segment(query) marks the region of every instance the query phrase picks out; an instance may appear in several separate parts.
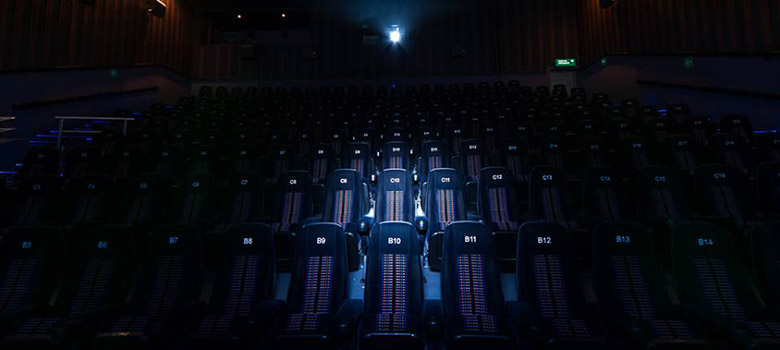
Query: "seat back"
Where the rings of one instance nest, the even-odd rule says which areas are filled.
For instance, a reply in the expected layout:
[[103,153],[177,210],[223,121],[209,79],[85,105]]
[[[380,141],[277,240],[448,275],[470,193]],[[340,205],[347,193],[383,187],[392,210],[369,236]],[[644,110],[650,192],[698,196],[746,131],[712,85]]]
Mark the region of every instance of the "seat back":
[[415,205],[413,195],[411,175],[405,169],[386,169],[379,174],[377,188],[377,197],[375,214],[376,216],[376,222],[395,221],[400,221],[413,222],[415,214]]
[[495,230],[504,231],[514,231],[517,229],[519,220],[519,207],[514,180],[514,176],[510,173],[508,169],[501,167],[488,167],[481,170],[478,185],[478,211],[484,222]]
[[173,214],[172,219],[177,222],[183,223],[196,222],[204,222],[216,219],[216,211],[217,209],[213,177],[207,174],[195,174],[185,177],[179,186]]
[[66,189],[67,204],[64,209],[63,221],[74,224],[79,223],[98,222],[108,220],[114,214],[113,210],[115,190],[113,183],[110,177],[102,175],[89,175],[77,179],[71,180]]
[[609,166],[608,151],[605,143],[596,138],[588,138],[581,141],[579,147],[580,157],[578,165],[580,169],[586,169],[590,167],[600,167]]
[[332,144],[315,144],[312,150],[309,161],[309,170],[313,183],[323,183],[327,177],[330,171],[332,171],[337,164],[334,151]]
[[364,186],[360,173],[355,170],[349,169],[339,169],[330,173],[326,182],[326,197],[324,207],[323,221],[338,223],[344,230],[355,233],[353,225],[357,224],[365,212],[366,208]]
[[382,149],[382,169],[409,169],[412,165],[410,161],[410,150],[407,144],[402,141],[390,141],[385,143]]
[[155,158],[153,172],[158,176],[175,178],[181,176],[183,172],[184,158],[180,149],[174,146],[165,146],[158,150],[156,154],[151,156]]
[[721,133],[728,134],[734,134],[741,138],[744,143],[748,144],[752,143],[753,137],[753,130],[750,118],[744,115],[727,115],[719,119]]
[[702,306],[716,315],[732,320],[745,323],[753,331],[752,321],[759,321],[765,312],[757,299],[741,259],[737,254],[734,243],[728,231],[714,224],[702,222],[684,222],[675,226],[672,237],[672,252],[674,279],[678,290],[681,303]]
[[88,146],[83,146],[74,149],[67,154],[66,159],[66,172],[69,178],[77,178],[88,175],[99,173],[104,170],[101,161],[102,156],[100,147]]
[[750,196],[747,195],[744,176],[738,169],[721,165],[705,165],[697,168],[696,181],[696,191],[699,201],[698,206],[700,215],[707,217],[729,218],[739,220],[748,220],[754,217],[754,210]]
[[164,204],[167,202],[170,183],[166,178],[161,177],[151,174],[140,176],[131,180],[126,183],[126,192],[122,201],[119,206],[118,215],[116,222],[130,226],[143,223],[158,223],[164,221]]
[[669,161],[669,165],[677,169],[686,174],[693,174],[696,168],[701,163],[703,154],[702,155],[701,145],[696,142],[693,136],[684,134],[682,135],[671,135],[665,138],[664,145]]
[[504,304],[497,253],[490,231],[483,225],[477,222],[456,222],[447,227],[444,239],[441,279],[442,299],[445,317],[454,325],[450,326],[459,330],[459,334],[485,334],[498,335],[502,330],[500,321]]
[[342,163],[342,167],[352,169],[358,171],[363,179],[369,179],[374,172],[374,161],[370,145],[365,142],[353,142],[348,144],[344,151],[344,155]]
[[59,229],[44,227],[19,227],[10,229],[3,237],[0,247],[0,270],[2,277],[0,281],[0,313],[5,314],[13,312],[24,306],[35,306],[42,307],[48,304],[49,298],[56,285],[56,279],[52,278],[57,272],[57,266],[62,250],[62,238]]
[[587,211],[587,215],[613,221],[621,220],[627,217],[625,201],[621,176],[611,168],[601,167],[586,168],[583,180],[583,208]]
[[460,158],[459,163],[460,171],[463,177],[466,182],[476,182],[479,178],[480,171],[486,164],[484,153],[482,149],[482,145],[480,139],[466,139],[461,142],[459,157]]
[[296,253],[293,265],[287,301],[288,316],[284,328],[284,333],[324,333],[330,326],[326,321],[336,312],[346,297],[347,277],[347,267],[345,234],[339,225],[334,223],[315,223],[305,227],[297,234]]
[[368,321],[376,333],[414,333],[418,331],[418,323],[422,316],[423,292],[423,280],[421,262],[421,255],[418,242],[418,235],[414,227],[410,223],[387,222],[378,224],[372,229],[366,268],[366,284],[364,314],[375,319]]
[[750,148],[743,138],[736,134],[719,134],[711,138],[709,146],[712,154],[712,159],[746,173],[754,169],[754,162]]
[[223,247],[221,263],[209,305],[213,312],[239,317],[246,316],[251,312],[259,302],[272,298],[275,288],[275,261],[273,249],[273,239],[270,226],[263,224],[248,223],[235,226],[225,233],[222,243]]
[[275,144],[270,147],[268,156],[269,158],[270,166],[262,167],[268,171],[264,175],[265,179],[278,180],[283,173],[289,170],[296,169],[296,155],[293,148],[288,145]]
[[586,313],[584,295],[578,279],[572,246],[573,242],[572,232],[556,224],[536,222],[531,225],[524,225],[519,229],[517,248],[517,284],[519,300],[527,302],[536,308],[537,315],[551,322],[556,336],[573,337],[588,336],[591,332],[590,327],[583,320]]
[[425,201],[425,212],[430,222],[429,229],[429,234],[436,232],[443,232],[446,226],[451,222],[458,221],[467,220],[466,207],[464,196],[464,185],[458,172],[454,169],[445,168],[441,168],[431,171],[426,188]]
[[574,216],[565,196],[566,190],[566,183],[564,171],[557,167],[538,166],[532,170],[529,182],[529,206],[531,214],[546,221],[556,223],[568,228],[575,224],[570,220]]
[[94,312],[102,311],[106,306],[120,304],[124,302],[131,287],[132,279],[127,277],[134,274],[134,248],[133,231],[127,228],[115,226],[104,226],[80,234],[76,239],[75,249],[69,259],[68,274],[61,292],[54,307],[69,319],[78,319]]
[[664,287],[664,276],[656,259],[652,240],[647,231],[638,225],[627,223],[604,223],[594,227],[593,256],[594,275],[593,279],[600,306],[606,310],[609,317],[615,316],[648,321],[654,331],[656,337],[667,338],[691,336],[691,332],[682,322],[674,320],[658,320],[657,317],[670,314],[672,306]]
[[229,181],[227,190],[227,194],[224,199],[223,211],[221,214],[222,221],[228,226],[246,222],[259,222],[263,216],[263,206],[264,202],[262,182],[259,173],[239,173],[233,176]]
[[31,147],[25,156],[23,166],[19,173],[20,178],[44,176],[54,176],[58,175],[60,162],[60,154],[54,147]]
[[417,170],[418,175],[425,181],[432,170],[439,168],[445,168],[449,163],[448,155],[446,151],[446,146],[443,141],[435,140],[429,140],[422,143]]
[[623,152],[623,159],[628,165],[628,170],[632,171],[636,171],[649,166],[657,165],[656,160],[649,144],[645,139],[637,137],[629,137],[624,141],[622,146]]
[[672,220],[683,220],[691,217],[689,205],[685,199],[682,191],[682,185],[678,173],[670,168],[660,167],[649,167],[638,171],[636,178],[636,190],[637,216],[660,217]]
[[530,152],[527,147],[527,143],[517,139],[505,139],[503,142],[504,146],[502,154],[502,160],[511,174],[515,176],[517,182],[526,182],[531,169],[529,156]]
[[559,168],[566,168],[566,160],[568,152],[568,149],[563,140],[558,137],[553,136],[542,139],[540,143],[540,150],[539,148],[540,155],[539,164]]
[[59,177],[51,176],[40,176],[38,177],[29,177],[22,181],[19,187],[19,200],[16,211],[16,215],[13,221],[14,225],[26,225],[53,222],[56,218],[58,206],[61,195],[61,182]]
[[304,171],[289,171],[280,175],[276,185],[274,187],[273,200],[270,204],[275,205],[270,209],[272,226],[274,232],[289,232],[297,227],[307,218],[312,216],[313,207],[312,200],[312,189],[311,180],[308,173]]
[[[148,316],[155,316],[170,313],[181,307],[198,299],[201,290],[202,272],[202,257],[201,232],[197,227],[186,225],[170,225],[155,228],[147,238],[147,250],[128,310]],[[114,324],[113,326],[124,330],[128,330],[124,324]]]

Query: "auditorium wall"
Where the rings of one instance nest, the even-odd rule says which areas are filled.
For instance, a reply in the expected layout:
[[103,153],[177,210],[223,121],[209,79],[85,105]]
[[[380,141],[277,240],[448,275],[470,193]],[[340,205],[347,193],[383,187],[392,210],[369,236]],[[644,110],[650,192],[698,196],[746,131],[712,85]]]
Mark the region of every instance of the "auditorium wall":
[[185,75],[190,75],[194,45],[195,27],[197,20],[195,0],[166,0],[167,10],[164,18],[157,18],[141,9],[141,0],[96,0],[95,6],[88,6],[78,0],[2,0],[0,6],[0,71],[38,70],[66,67],[111,67],[152,64],[158,64]]

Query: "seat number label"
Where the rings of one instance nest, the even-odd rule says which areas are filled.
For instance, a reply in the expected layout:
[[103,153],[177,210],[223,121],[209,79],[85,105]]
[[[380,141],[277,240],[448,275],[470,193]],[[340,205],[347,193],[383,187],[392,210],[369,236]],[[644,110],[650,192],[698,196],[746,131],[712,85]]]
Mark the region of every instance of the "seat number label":
[[552,244],[552,238],[548,236],[546,237],[539,236],[541,237],[537,237],[537,243],[540,244]]

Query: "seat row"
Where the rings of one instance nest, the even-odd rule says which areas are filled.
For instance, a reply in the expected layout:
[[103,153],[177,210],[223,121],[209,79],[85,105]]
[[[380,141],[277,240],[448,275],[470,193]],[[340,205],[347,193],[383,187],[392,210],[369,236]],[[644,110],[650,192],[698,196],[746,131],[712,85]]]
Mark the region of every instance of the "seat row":
[[[771,269],[778,259],[776,224],[758,229],[750,236],[753,269],[746,269],[729,232],[711,223],[687,222],[677,225],[672,243],[674,280],[670,286],[654,256],[653,241],[643,227],[628,223],[604,223],[595,228],[592,243],[592,280],[583,281],[586,272],[576,258],[574,233],[550,222],[525,223],[517,232],[517,266],[510,279],[501,277],[496,247],[489,229],[478,222],[462,221],[449,224],[444,233],[440,286],[427,286],[415,228],[406,222],[385,222],[373,228],[365,266],[364,293],[350,292],[345,236],[339,224],[318,223],[305,226],[299,234],[285,302],[273,299],[276,292],[272,227],[258,223],[235,226],[222,238],[223,254],[212,287],[200,288],[204,280],[201,235],[197,227],[182,225],[156,227],[146,239],[146,250],[134,280],[133,236],[123,228],[106,226],[91,231],[74,242],[63,241],[57,229],[36,227],[14,229],[3,236],[2,318],[3,348],[56,345],[90,345],[94,348],[141,347],[185,343],[188,348],[271,344],[273,348],[335,347],[351,343],[361,349],[383,349],[389,346],[416,349],[438,344],[454,350],[488,346],[501,349],[530,348],[600,348],[643,347],[706,348],[719,345],[749,348],[778,345],[780,325],[768,310],[778,302],[777,278]],[[52,307],[45,307],[56,287],[51,275],[60,271],[59,260],[64,251],[68,258],[66,285],[61,286]],[[516,283],[517,296],[506,296],[501,283]],[[670,297],[670,287],[678,301]]]

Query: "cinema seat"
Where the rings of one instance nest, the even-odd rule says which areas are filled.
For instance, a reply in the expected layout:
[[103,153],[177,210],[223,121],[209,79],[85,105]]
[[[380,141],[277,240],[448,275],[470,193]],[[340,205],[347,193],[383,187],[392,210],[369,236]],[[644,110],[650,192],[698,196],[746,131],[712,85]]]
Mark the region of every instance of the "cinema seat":
[[516,233],[521,221],[520,215],[522,208],[518,205],[519,201],[516,192],[514,177],[506,168],[498,167],[482,168],[480,173],[478,193],[478,213],[484,223],[492,232],[498,248],[498,257],[502,271],[510,271],[514,268],[516,253]]
[[223,192],[221,195],[217,196],[220,201],[219,210],[219,217],[217,226],[214,231],[221,232],[232,226],[243,223],[259,223],[265,219],[263,213],[264,199],[263,184],[259,174],[250,172],[248,173],[237,173],[230,178],[226,186],[222,188]]
[[446,145],[443,141],[437,140],[429,140],[422,143],[420,154],[418,158],[416,171],[421,183],[425,183],[431,171],[438,168],[446,168],[449,164],[449,156],[446,150]]
[[374,159],[372,155],[370,146],[368,143],[360,142],[354,142],[347,145],[344,150],[344,155],[342,159],[342,166],[345,168],[349,168],[358,171],[364,180],[369,180],[374,175],[375,169]]
[[526,325],[531,328],[530,333],[535,344],[548,349],[601,349],[607,346],[602,326],[593,322],[593,315],[589,312],[580,278],[581,271],[577,262],[573,248],[575,234],[553,223],[532,222],[521,226],[518,234],[516,280],[519,301],[524,303],[529,307],[524,316]]
[[516,345],[513,326],[509,323],[505,307],[495,243],[489,230],[482,223],[461,221],[450,224],[447,228],[444,236],[441,279],[442,302],[445,321],[444,339],[447,349],[515,349]]
[[65,190],[65,201],[60,207],[61,222],[73,225],[93,224],[97,223],[106,222],[114,216],[116,191],[113,180],[109,177],[104,175],[88,175],[70,181]]
[[366,267],[366,282],[365,303],[359,329],[360,349],[424,349],[423,318],[423,282],[421,257],[416,230],[410,223],[386,222],[372,228]]
[[593,167],[585,170],[582,183],[583,185],[583,209],[585,216],[597,220],[602,220],[617,221],[629,219],[632,215],[626,202],[623,180],[619,173],[611,168],[603,167]]
[[289,171],[281,174],[271,192],[269,204],[266,208],[268,214],[271,227],[274,233],[274,249],[277,262],[277,269],[281,271],[289,271],[291,266],[296,244],[296,234],[303,225],[304,221],[312,217],[313,205],[311,180],[309,174],[305,171]]
[[360,264],[360,258],[359,253],[362,240],[361,236],[368,234],[371,223],[369,219],[365,217],[370,207],[367,185],[357,171],[350,169],[339,169],[330,173],[326,182],[326,196],[322,221],[340,224],[346,235],[348,262],[350,271],[357,270]]
[[133,232],[125,228],[114,226],[107,226],[84,232],[74,238],[77,242],[69,244],[71,248],[66,261],[65,279],[52,306],[43,308],[16,322],[12,329],[0,343],[3,349],[36,349],[71,347],[84,343],[98,327],[102,319],[122,308],[131,286],[132,279],[127,277],[134,274],[134,251]]
[[403,141],[389,141],[384,144],[381,151],[382,167],[383,170],[392,169],[399,169],[412,170],[413,165],[410,159],[410,147]]
[[755,217],[754,207],[749,195],[744,176],[737,168],[721,165],[705,165],[698,168],[696,172],[696,195],[699,214],[703,217],[724,220],[729,220],[741,224]]
[[453,169],[439,168],[430,172],[425,192],[425,212],[429,223],[426,235],[426,241],[428,264],[433,271],[440,271],[441,267],[442,249],[446,228],[451,222],[468,220],[463,190],[463,183],[458,172]]
[[568,229],[580,229],[582,226],[576,217],[576,213],[571,205],[571,199],[566,197],[566,174],[562,169],[554,167],[542,166],[538,166],[533,169],[530,176],[529,185],[529,206],[530,220],[542,220],[558,224]]
[[259,314],[266,310],[260,308],[263,302],[274,297],[276,274],[273,247],[273,236],[270,226],[263,224],[239,224],[231,228],[222,238],[222,246],[221,263],[217,271],[216,277],[206,313],[198,321],[190,333],[186,347],[199,349],[236,348],[240,345],[247,345],[260,338],[258,334],[267,330],[257,328],[261,323],[257,321],[266,315]]
[[728,231],[712,223],[700,222],[684,222],[675,226],[672,245],[674,279],[679,295],[680,303],[685,306],[685,313],[703,324],[712,336],[737,348],[762,349],[776,349],[780,344],[780,324],[775,314],[768,309],[760,299],[736,246],[736,241]]
[[394,169],[383,170],[378,176],[375,212],[375,223],[379,223],[389,221],[403,221],[411,223],[415,220],[415,205],[411,174],[404,169]]
[[709,349],[710,345],[705,342],[703,331],[698,325],[687,322],[679,307],[674,305],[666,289],[665,274],[656,256],[650,231],[636,224],[620,222],[598,224],[593,230],[593,284],[598,302],[595,308],[602,322],[610,324],[614,334],[624,342],[639,348],[650,349]]
[[96,349],[133,349],[141,347],[148,347],[157,342],[172,337],[180,337],[191,322],[193,316],[202,310],[202,305],[198,301],[202,279],[202,257],[201,232],[196,226],[182,225],[172,225],[155,228],[148,236],[146,242],[147,250],[143,260],[140,272],[136,280],[132,298],[123,312],[105,321],[91,346]]
[[14,323],[23,316],[46,310],[52,294],[57,286],[57,281],[50,277],[60,272],[61,255],[63,250],[62,231],[56,227],[34,226],[9,228],[4,234],[0,246],[0,272],[3,276],[0,280],[0,334],[5,334]]
[[62,197],[62,183],[60,177],[50,176],[42,176],[40,177],[29,177],[22,181],[15,196],[12,200],[16,205],[11,206],[14,213],[11,217],[10,223],[16,226],[42,224],[52,224],[57,221],[59,202]]
[[347,259],[345,251],[346,244],[344,232],[337,223],[315,223],[305,226],[298,234],[296,250],[284,313],[277,320],[271,345],[271,349],[334,349],[339,345],[352,339],[362,304],[359,300],[347,300]]

